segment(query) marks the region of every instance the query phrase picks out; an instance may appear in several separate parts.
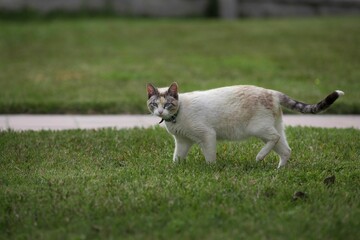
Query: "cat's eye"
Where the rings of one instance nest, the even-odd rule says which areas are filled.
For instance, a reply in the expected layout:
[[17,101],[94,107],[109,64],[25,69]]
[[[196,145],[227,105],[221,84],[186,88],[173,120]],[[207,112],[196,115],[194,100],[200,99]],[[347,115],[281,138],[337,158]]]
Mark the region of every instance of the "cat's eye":
[[153,101],[150,105],[153,107],[156,107],[157,109],[158,105],[158,104],[154,102]]
[[172,103],[165,103],[164,108],[171,108],[172,106],[176,106]]

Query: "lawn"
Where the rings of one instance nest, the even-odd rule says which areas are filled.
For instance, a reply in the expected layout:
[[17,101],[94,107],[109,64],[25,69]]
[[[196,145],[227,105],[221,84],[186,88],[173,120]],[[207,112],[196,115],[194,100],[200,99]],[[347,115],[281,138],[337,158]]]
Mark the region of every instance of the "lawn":
[[244,84],[253,84],[282,91],[299,100],[315,103],[335,89],[342,89],[347,95],[338,102],[338,107],[329,109],[329,113],[360,113],[360,102],[357,97],[360,90],[360,17],[332,18],[324,18],[221,21],[216,20],[188,19],[169,20],[106,18],[56,18],[49,21],[41,20],[18,21],[0,20],[0,113],[147,113],[145,85],[148,81],[165,87],[175,80],[179,83],[181,92],[205,89],[227,85]]
[[[218,145],[218,162],[212,165],[207,165],[198,147],[192,149],[186,163],[172,164],[173,141],[163,128],[152,129],[115,130],[109,129],[94,131],[77,130],[54,132],[49,131],[31,132],[0,132],[0,239],[217,239],[357,239],[360,234],[360,169],[359,164],[360,130],[350,129],[287,128],[288,139],[293,151],[292,157],[285,169],[276,170],[278,160],[273,152],[264,162],[256,163],[254,159],[262,143],[254,139],[239,143],[224,142]],[[324,179],[332,175],[336,177],[335,184],[325,185]],[[293,199],[294,192],[304,192],[306,197]]]

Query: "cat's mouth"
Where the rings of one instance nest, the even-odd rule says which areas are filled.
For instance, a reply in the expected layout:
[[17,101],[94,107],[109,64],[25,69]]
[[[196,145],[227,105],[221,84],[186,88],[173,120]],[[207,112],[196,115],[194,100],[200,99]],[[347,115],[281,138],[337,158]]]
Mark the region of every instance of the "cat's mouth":
[[162,114],[158,114],[157,116],[165,119],[169,118],[171,116],[169,114],[165,114],[161,113]]
[[170,119],[171,119],[172,115],[168,113],[158,113],[155,115],[165,120]]

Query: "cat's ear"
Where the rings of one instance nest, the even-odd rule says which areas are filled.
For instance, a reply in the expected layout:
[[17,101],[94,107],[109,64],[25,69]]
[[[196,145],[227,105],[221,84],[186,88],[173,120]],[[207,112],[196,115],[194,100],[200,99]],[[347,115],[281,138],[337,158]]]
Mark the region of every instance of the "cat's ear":
[[178,100],[178,86],[176,82],[175,82],[173,83],[172,83],[168,90],[168,94]]
[[148,83],[147,86],[148,99],[149,98],[150,98],[154,95],[158,95],[158,91],[152,84]]

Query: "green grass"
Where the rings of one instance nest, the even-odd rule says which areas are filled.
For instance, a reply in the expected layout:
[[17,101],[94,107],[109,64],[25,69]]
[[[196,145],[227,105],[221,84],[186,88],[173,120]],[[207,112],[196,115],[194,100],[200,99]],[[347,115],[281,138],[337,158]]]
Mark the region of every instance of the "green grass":
[[360,21],[359,17],[256,20],[225,21],[192,19],[188,20],[121,19],[110,18],[53,19],[49,21],[36,20],[24,21],[0,20],[0,113],[147,113],[145,85],[148,82],[163,86],[175,81],[179,83],[181,91],[191,91],[237,84],[253,84],[282,91],[299,100],[310,102],[316,102],[335,89],[342,89],[346,94],[329,113],[360,113],[360,102],[357,97],[360,90]]
[[[276,170],[278,160],[273,152],[264,162],[256,163],[254,159],[262,144],[255,140],[239,143],[224,142],[218,145],[218,162],[207,166],[199,148],[193,148],[186,163],[172,164],[173,141],[163,128],[151,129],[83,131],[79,130],[55,132],[46,131],[36,132],[0,132],[0,239],[197,239],[357,239],[360,234],[360,170],[359,165],[360,131],[351,129],[287,128],[288,139],[293,151],[292,157],[285,169]],[[335,184],[326,187],[322,180],[331,175],[336,175]],[[292,196],[295,191],[305,192],[307,197],[293,201]]]

